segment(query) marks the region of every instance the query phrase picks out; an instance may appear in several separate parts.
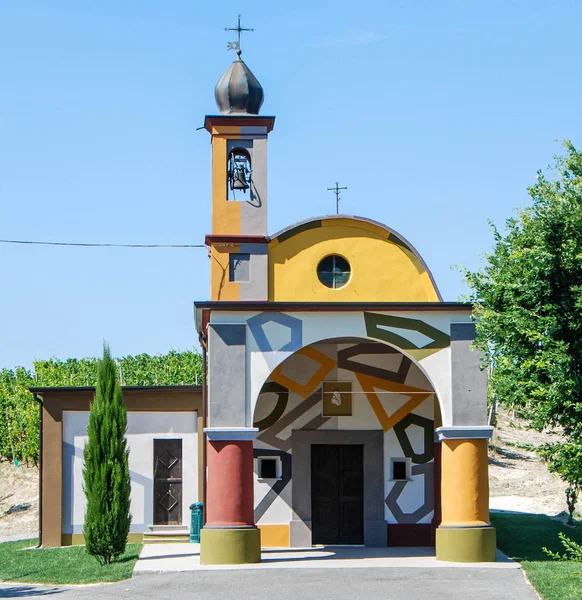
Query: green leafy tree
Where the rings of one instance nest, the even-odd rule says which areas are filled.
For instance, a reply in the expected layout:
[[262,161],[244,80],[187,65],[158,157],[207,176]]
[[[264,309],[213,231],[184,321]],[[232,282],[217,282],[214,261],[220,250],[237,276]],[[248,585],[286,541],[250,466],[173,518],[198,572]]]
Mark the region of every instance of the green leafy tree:
[[471,299],[476,306],[478,337],[476,344],[484,351],[492,390],[498,401],[514,409],[536,429],[557,428],[565,435],[565,446],[553,443],[546,453],[550,466],[575,488],[582,479],[582,461],[572,459],[581,454],[582,426],[582,154],[569,142],[565,142],[565,154],[557,157],[552,177],[548,177],[540,171],[534,185],[529,188],[532,204],[507,220],[504,233],[493,227],[494,245],[482,268],[475,272],[466,271],[465,276],[472,291]]
[[126,439],[127,417],[116,365],[111,356],[108,345],[104,345],[103,358],[98,365],[95,397],[91,405],[88,428],[88,440],[84,450],[84,489],[87,501],[84,529],[86,551],[103,564],[110,564],[112,559],[122,555],[125,549],[131,521],[130,508],[130,480]]

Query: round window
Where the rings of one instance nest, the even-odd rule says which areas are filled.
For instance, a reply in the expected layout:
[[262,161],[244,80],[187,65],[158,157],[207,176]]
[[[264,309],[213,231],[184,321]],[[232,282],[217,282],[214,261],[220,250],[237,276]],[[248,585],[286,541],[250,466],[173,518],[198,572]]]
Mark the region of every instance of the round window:
[[321,260],[317,268],[317,272],[320,282],[327,287],[334,289],[340,288],[346,285],[350,277],[351,269],[347,260],[342,257],[335,255],[331,255]]

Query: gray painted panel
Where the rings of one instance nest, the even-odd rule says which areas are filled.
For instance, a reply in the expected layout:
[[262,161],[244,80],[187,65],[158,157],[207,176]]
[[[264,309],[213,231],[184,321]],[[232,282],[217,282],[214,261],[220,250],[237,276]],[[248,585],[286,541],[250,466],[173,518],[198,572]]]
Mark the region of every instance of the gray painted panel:
[[267,235],[267,140],[265,135],[252,140],[252,159],[253,199],[249,202],[241,203],[241,228],[240,233],[250,235]]
[[[302,430],[292,432],[292,499],[293,519],[291,523],[291,546],[311,546],[311,444],[360,444],[364,446],[364,541],[366,546],[387,546],[386,526],[384,518],[383,439],[384,435],[382,431]],[[298,521],[304,523],[304,527],[299,526]],[[383,523],[382,527],[378,528],[378,523]]]
[[290,546],[302,548],[309,547],[312,545],[312,526],[311,521],[293,520],[290,523]]
[[208,399],[209,427],[245,427],[245,382],[246,372],[245,353],[246,329],[245,325],[210,324],[208,328]]
[[73,476],[75,449],[74,445],[63,441],[62,450],[62,463],[63,467],[62,472],[62,533],[69,534],[73,534],[73,513],[74,495]]
[[229,282],[238,282],[245,283],[250,281],[250,262],[251,258],[248,253],[229,253]]
[[251,162],[253,158],[252,151],[252,145],[253,147],[252,139],[246,140],[248,139],[229,139],[227,142],[227,157],[234,148],[243,148],[249,151],[249,153],[251,156]]
[[365,519],[366,544],[364,545],[371,547],[387,547],[387,521],[383,518],[380,520]]
[[451,323],[451,341],[473,341],[476,337],[476,323]]
[[[267,284],[268,270],[268,257],[266,253],[256,254],[250,253],[250,276],[248,281],[240,283],[240,299],[245,300],[264,301],[268,300],[268,288]],[[257,245],[261,246],[266,249],[266,245]],[[243,244],[246,247],[252,244]]]
[[451,366],[452,388],[452,426],[487,425],[487,379],[486,372],[481,369],[481,353],[471,348],[476,326],[472,323],[451,323]]
[[246,341],[246,326],[243,324],[226,325],[222,324],[209,325],[220,338],[223,343],[227,346],[236,346],[245,345]]
[[240,243],[240,253],[247,253],[253,255],[268,255],[268,243]]

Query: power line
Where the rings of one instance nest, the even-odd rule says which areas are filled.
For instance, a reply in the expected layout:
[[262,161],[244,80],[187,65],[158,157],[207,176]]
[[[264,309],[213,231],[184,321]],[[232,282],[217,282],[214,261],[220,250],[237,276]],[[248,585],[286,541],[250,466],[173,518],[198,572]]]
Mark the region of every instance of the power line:
[[125,244],[103,243],[85,243],[63,242],[34,241],[24,240],[7,240],[1,239],[0,243],[9,244],[38,245],[77,247],[103,247],[126,248],[206,248],[206,244]]

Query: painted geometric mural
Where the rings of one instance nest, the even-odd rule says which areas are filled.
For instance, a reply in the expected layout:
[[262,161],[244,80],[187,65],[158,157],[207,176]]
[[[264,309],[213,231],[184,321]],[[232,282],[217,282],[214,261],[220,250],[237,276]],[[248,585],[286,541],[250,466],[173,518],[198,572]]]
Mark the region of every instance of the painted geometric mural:
[[[326,341],[300,348],[275,368],[261,390],[255,411],[254,424],[259,430],[255,444],[255,457],[279,457],[283,472],[280,479],[255,489],[255,518],[258,523],[273,506],[269,522],[282,522],[291,520],[291,482],[292,430],[342,430],[383,430],[385,438],[384,461],[386,471],[390,462],[388,456],[409,458],[411,463],[410,481],[391,481],[385,471],[385,501],[388,522],[397,523],[417,523],[428,517],[434,508],[434,471],[433,454],[434,432],[434,393],[426,377],[409,358],[389,345],[369,340],[351,338]],[[322,412],[322,383],[331,381],[351,381],[353,416],[325,417]],[[425,352],[435,352],[449,342],[445,334],[438,336],[429,328],[418,326],[414,319],[408,319],[409,323],[391,322],[398,330],[398,335],[414,330],[419,327],[429,339]],[[255,320],[253,336],[258,330],[259,348],[272,348],[263,328],[266,320]],[[388,333],[374,317],[370,322],[377,339]],[[295,331],[290,337],[297,340],[301,334],[297,321],[278,322]],[[410,348],[414,341],[409,341],[406,347]]]
[[[367,337],[386,342],[404,350],[416,360],[420,360],[450,345],[450,336],[428,323],[419,319],[382,313],[362,312]],[[303,348],[303,323],[301,318],[286,313],[274,312],[262,312],[248,319],[247,324],[260,352],[295,352]],[[266,329],[269,324],[275,324],[287,330],[289,335],[284,343],[278,345],[274,339],[270,339]]]
[[[440,330],[421,320],[392,315],[376,313],[363,313],[368,336],[393,344],[410,354],[416,360],[420,360],[450,345],[450,337]],[[424,343],[415,342],[420,336]]]

